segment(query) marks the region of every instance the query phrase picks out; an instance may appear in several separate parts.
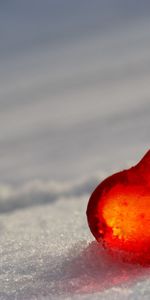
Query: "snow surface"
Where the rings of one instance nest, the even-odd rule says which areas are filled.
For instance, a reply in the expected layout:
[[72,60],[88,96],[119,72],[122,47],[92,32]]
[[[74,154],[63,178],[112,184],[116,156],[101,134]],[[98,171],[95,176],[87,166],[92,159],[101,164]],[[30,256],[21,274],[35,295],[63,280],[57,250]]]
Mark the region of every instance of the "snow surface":
[[[10,196],[10,189],[3,187],[3,191],[0,202],[3,208],[3,214],[1,214],[0,223],[1,240],[0,251],[1,256],[0,265],[1,274],[0,277],[0,299],[94,299],[124,299],[149,299],[150,289],[150,269],[135,265],[130,265],[114,259],[109,256],[92,237],[89,232],[85,215],[88,195],[84,192],[86,184],[85,181],[82,186],[76,185],[70,189],[70,187],[38,183],[32,185],[12,192],[12,199]],[[37,197],[37,204],[34,203]],[[40,197],[44,202],[39,201]],[[6,210],[4,210],[5,204],[6,202]]]
[[70,299],[143,300],[150,299],[150,270],[137,265],[130,265],[111,258],[95,241],[88,228],[85,213],[89,196],[97,184],[105,177],[117,171],[137,163],[149,148],[150,126],[150,12],[150,2],[145,0],[141,1],[118,0],[110,1],[97,0],[87,1],[53,0],[47,1],[39,0],[13,1],[1,1],[0,10],[0,135],[0,300]]

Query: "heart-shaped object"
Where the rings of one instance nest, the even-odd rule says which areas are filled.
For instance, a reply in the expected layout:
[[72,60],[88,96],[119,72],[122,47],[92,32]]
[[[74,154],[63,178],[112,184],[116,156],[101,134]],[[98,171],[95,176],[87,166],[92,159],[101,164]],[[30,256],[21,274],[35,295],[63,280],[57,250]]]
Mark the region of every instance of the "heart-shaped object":
[[103,245],[114,252],[120,250],[119,252],[125,253],[127,260],[140,263],[144,265],[148,263],[150,265],[150,149],[140,162],[135,166],[127,170],[124,170],[111,176],[106,179],[95,189],[90,198],[87,209],[87,218],[90,229],[98,242],[102,242]]

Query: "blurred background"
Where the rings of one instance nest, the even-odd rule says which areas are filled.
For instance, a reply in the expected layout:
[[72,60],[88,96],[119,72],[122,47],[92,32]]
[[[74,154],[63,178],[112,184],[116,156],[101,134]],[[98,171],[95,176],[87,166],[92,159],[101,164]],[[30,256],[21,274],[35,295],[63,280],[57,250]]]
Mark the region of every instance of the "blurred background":
[[127,166],[139,160],[149,148],[150,124],[150,2],[145,0],[141,1],[105,0],[48,0],[16,0],[12,1],[0,1],[0,134],[0,183],[18,184],[38,178],[45,180],[55,180],[59,181],[72,180],[90,175],[100,171],[109,169],[118,170]]

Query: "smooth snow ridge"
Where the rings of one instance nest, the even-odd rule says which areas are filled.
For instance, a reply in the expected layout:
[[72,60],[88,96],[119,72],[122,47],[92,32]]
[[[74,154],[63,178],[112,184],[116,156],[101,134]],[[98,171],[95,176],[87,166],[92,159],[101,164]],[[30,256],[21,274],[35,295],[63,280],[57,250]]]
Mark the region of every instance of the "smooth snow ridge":
[[96,186],[103,177],[104,179],[104,174],[101,174],[74,182],[54,182],[56,181],[50,182],[45,182],[41,180],[35,180],[26,184],[19,186],[15,187],[7,185],[0,185],[0,213],[4,213],[30,206],[47,204],[55,201],[61,198],[67,198],[71,196],[76,197],[82,196],[82,195],[91,193]]

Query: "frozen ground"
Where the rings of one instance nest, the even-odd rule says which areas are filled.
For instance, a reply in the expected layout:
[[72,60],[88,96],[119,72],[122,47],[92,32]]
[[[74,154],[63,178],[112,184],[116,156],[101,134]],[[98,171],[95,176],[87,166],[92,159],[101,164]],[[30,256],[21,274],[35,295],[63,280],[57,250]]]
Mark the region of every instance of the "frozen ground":
[[85,215],[86,205],[91,192],[104,177],[123,168],[127,168],[138,161],[149,148],[150,126],[150,23],[149,18],[150,4],[145,1],[86,1],[54,0],[48,1],[34,0],[1,1],[0,8],[0,33],[1,37],[0,56],[0,222],[0,300],[73,299],[148,300],[150,296],[150,269],[126,264],[112,260],[94,240],[88,228]]

